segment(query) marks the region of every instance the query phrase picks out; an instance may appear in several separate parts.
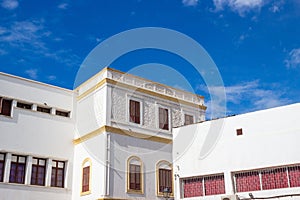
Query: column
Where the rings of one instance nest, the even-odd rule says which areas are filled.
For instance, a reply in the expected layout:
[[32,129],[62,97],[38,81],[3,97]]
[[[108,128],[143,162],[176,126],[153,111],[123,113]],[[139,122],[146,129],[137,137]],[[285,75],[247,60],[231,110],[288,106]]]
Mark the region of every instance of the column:
[[32,156],[27,156],[26,166],[25,171],[25,184],[29,185],[31,182],[32,166]]
[[52,164],[52,159],[47,159],[46,164],[46,171],[45,186],[46,186],[50,187],[51,185],[51,180]]
[[3,180],[4,183],[8,183],[9,182],[9,178],[11,165],[11,160],[12,154],[10,153],[6,153],[5,162],[5,168]]

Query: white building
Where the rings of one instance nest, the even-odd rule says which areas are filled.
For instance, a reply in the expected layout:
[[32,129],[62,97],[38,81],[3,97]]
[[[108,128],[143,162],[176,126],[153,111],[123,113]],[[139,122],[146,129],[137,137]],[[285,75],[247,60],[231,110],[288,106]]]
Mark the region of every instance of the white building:
[[[176,178],[175,183],[176,199],[238,199],[264,198],[267,199],[300,199],[300,157],[299,155],[300,125],[299,121],[300,103],[291,105],[270,109],[194,124],[173,129],[173,159],[174,173]],[[201,156],[201,152],[210,137],[208,134],[216,134],[210,130],[217,126],[221,127],[216,131],[220,134],[214,141],[212,148],[207,155]],[[183,146],[183,141],[187,139],[191,141],[184,143],[189,145]]]
[[0,200],[23,199],[142,199],[162,199],[162,192],[164,188],[169,188],[172,197],[174,192],[172,158],[172,133],[173,127],[199,122],[205,120],[205,109],[203,97],[153,82],[112,69],[106,68],[72,91],[2,73],[0,73],[0,128],[1,132],[0,145]]
[[260,198],[299,199],[300,179],[300,159],[298,146],[300,126],[299,122],[300,104],[291,105],[209,121],[205,121],[205,109],[203,97],[108,68],[107,67],[74,90],[69,90],[6,74],[0,72],[0,200],[22,199],[27,200],[53,200],[150,199],[163,199],[163,189],[169,189],[171,199],[241,199]]

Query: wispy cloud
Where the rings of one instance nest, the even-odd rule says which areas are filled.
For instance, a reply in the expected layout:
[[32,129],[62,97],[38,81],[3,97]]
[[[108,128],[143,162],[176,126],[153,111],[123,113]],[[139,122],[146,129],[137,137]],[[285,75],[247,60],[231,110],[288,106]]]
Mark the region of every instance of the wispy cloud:
[[44,35],[48,35],[51,33],[43,31],[43,26],[41,21],[18,21],[11,24],[10,27],[6,27],[0,26],[0,42],[4,42],[9,44],[12,46],[20,46],[29,45],[36,48],[44,48],[44,44],[41,39]]
[[19,5],[19,4],[17,0],[4,0],[1,2],[1,6],[6,9],[8,10],[12,10],[16,9]]
[[32,79],[37,79],[38,77],[37,73],[38,75],[38,70],[36,69],[29,69],[25,71],[25,75],[26,74]]
[[274,13],[277,13],[281,11],[284,4],[285,4],[285,0],[276,0],[278,1],[274,1],[270,7],[269,10]]
[[291,68],[293,68],[300,67],[300,48],[296,48],[298,49],[294,49],[289,52],[288,57],[285,61],[286,67]]
[[240,16],[244,16],[245,14],[246,13],[252,10],[260,10],[263,5],[264,5],[265,1],[263,0],[213,0],[215,6],[217,11],[222,10],[226,7],[228,7],[233,11],[239,13]]
[[[66,49],[61,50],[53,49],[49,48],[49,40],[59,42],[62,40],[57,40],[58,36],[53,36],[52,32],[47,29],[44,24],[45,23],[43,19],[39,20],[35,20],[17,21],[7,26],[0,26],[0,41],[4,47],[5,46],[4,50],[11,48],[17,49],[27,53],[32,57],[44,57],[52,59],[67,66],[74,66],[79,65],[80,58],[76,55],[70,50]],[[23,56],[27,56],[24,53]]]
[[186,6],[197,6],[199,1],[197,0],[182,0],[183,5]]
[[56,80],[58,78],[54,75],[49,75],[51,76],[47,76],[47,79],[50,81]]
[[[239,110],[235,111],[231,105],[228,110],[227,108],[227,113],[237,114],[251,111],[265,109],[283,105],[287,104],[291,101],[283,96],[285,96],[285,91],[273,85],[266,89],[266,88],[261,87],[260,83],[257,79],[256,81],[246,82],[236,85],[229,86],[223,87],[213,87],[209,88],[209,89],[202,85],[198,87],[198,91],[199,90],[208,94],[211,96],[221,96],[222,92],[226,94],[226,101],[227,105],[231,104],[232,105],[236,105],[240,108],[243,107],[239,104],[245,103],[250,104],[252,108],[252,110]],[[213,113],[219,117],[222,113],[217,112],[221,109],[222,105],[220,101],[212,102],[210,99],[207,103],[208,107],[208,115]]]
[[69,5],[66,3],[62,3],[57,6],[58,8],[63,10],[67,9]]

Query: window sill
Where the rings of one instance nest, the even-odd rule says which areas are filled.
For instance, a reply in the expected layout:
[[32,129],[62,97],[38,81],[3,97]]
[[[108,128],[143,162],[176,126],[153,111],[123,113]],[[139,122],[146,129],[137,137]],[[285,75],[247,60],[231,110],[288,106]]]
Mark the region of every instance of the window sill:
[[80,196],[83,196],[91,194],[91,193],[90,189],[89,191],[83,192],[80,193]]
[[56,187],[48,186],[34,185],[28,184],[14,183],[4,182],[0,182],[0,185],[5,186],[19,187],[30,188],[36,188],[48,190],[47,189],[53,190],[57,190],[60,191],[64,190],[68,191],[70,189],[66,188]]
[[[158,192],[160,193],[157,193],[157,197],[164,197],[164,194],[162,192]],[[174,194],[172,193],[171,192],[169,198],[174,198]]]
[[137,190],[129,189],[128,188],[127,193],[132,194],[138,194],[142,195],[145,193],[141,190]]

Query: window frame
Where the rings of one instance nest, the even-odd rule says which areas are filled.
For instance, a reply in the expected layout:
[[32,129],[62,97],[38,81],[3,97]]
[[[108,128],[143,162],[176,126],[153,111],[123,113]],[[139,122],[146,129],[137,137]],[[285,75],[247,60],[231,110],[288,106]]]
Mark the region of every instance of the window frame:
[[171,174],[170,178],[171,180],[171,191],[170,196],[171,198],[174,197],[174,189],[173,172],[173,168],[172,164],[168,161],[164,160],[160,160],[156,165],[156,195],[160,197],[163,197],[164,195],[164,193],[160,191],[160,186],[161,188],[160,181],[160,171],[161,169],[166,170],[170,170]]
[[[188,125],[196,123],[195,122],[195,116],[192,114],[188,113],[184,113],[184,125]],[[186,122],[186,116],[192,117],[192,122],[188,124]]]
[[[141,101],[134,98],[129,98],[128,103],[128,121],[133,124],[141,124],[142,120],[141,121],[142,117],[142,103]],[[134,119],[132,121],[131,110],[131,102],[134,102],[136,106],[136,102],[137,103],[139,104],[139,109],[140,110],[136,111],[136,108],[135,106],[134,112],[135,111]],[[137,116],[136,115],[138,112],[138,120],[136,121]]]
[[28,110],[32,110],[33,104],[20,101],[17,101],[16,106],[18,108]]
[[[142,194],[144,194],[144,180],[143,167],[143,163],[141,159],[139,157],[135,156],[132,156],[127,159],[127,193]],[[131,180],[131,172],[130,170],[132,165],[137,166],[141,167],[140,168],[140,173],[139,171],[140,178],[139,176],[140,185],[140,189],[132,189],[130,188]]]
[[[13,105],[13,101],[14,100],[10,99],[4,97],[0,97],[0,114],[1,116],[12,117]],[[3,106],[4,104],[5,102],[5,104],[8,103],[9,101],[10,106],[9,104],[9,108],[7,106],[7,108]],[[7,111],[3,109],[9,109],[9,112],[9,114],[5,112],[8,112],[8,111]]]
[[[21,184],[25,184],[26,173],[27,163],[27,156],[21,155],[19,155],[13,154],[11,158],[11,162],[10,163],[11,167],[10,167],[9,179],[9,183]],[[20,161],[20,158],[24,158],[25,161],[23,162]],[[13,161],[13,157],[16,156],[16,161]],[[20,175],[21,177],[21,181],[18,181],[19,177]],[[23,170],[18,167],[20,166],[24,169]],[[21,174],[19,174],[19,171],[21,170]],[[12,175],[12,172],[14,172],[14,175]],[[15,165],[15,167],[13,167],[11,166]]]
[[[81,170],[81,179],[80,192],[81,190],[80,194],[81,196],[91,194],[91,186],[92,180],[91,182],[92,175],[91,177],[92,167],[92,162],[90,158],[86,158],[82,163]],[[88,177],[85,177],[85,169],[87,169],[88,167]],[[88,184],[86,185],[84,183],[86,179],[85,178],[89,179],[88,180]],[[86,190],[83,189],[85,188],[83,187],[88,186],[88,189]]]
[[51,108],[47,107],[41,106],[38,105],[36,109],[37,112],[51,114]]
[[0,167],[0,182],[3,182],[4,180],[5,169],[6,157],[6,153],[2,152],[0,152],[1,155],[3,155],[3,159],[4,160],[0,159],[0,163],[2,164],[2,170]]
[[68,118],[70,117],[70,111],[55,110],[55,115]]
[[[32,160],[32,166],[30,184],[32,185],[45,186],[46,182],[47,166],[46,168],[47,164],[47,160],[45,158],[41,158],[33,157]],[[42,178],[43,183],[41,185],[39,182],[39,172],[42,168],[44,170],[43,179]],[[37,166],[36,173],[35,175],[33,171],[35,166],[36,168]],[[35,159],[37,160],[37,164],[33,164],[33,160]],[[40,161],[44,161],[44,165],[42,165],[41,166]],[[33,183],[33,181],[34,179],[35,183]],[[36,177],[33,177],[34,176]]]
[[[50,186],[53,187],[61,188],[65,188],[65,178],[66,174],[65,176],[66,168],[66,161],[56,160],[52,160],[51,165],[51,177]],[[59,186],[58,183],[58,169],[62,170],[63,174],[62,175],[62,186]],[[52,169],[56,169],[55,173],[54,182],[53,184],[53,172],[54,170]],[[58,166],[60,164],[58,163],[63,163],[63,167],[62,168]],[[53,163],[54,162],[56,162],[56,166],[54,168]]]
[[[171,131],[171,112],[170,108],[165,106],[160,105],[159,104],[157,113],[158,117],[158,127],[159,129],[165,131],[169,131],[167,132]],[[167,129],[163,128],[162,126],[161,128],[160,111],[161,109],[166,110],[167,110]],[[164,125],[166,125],[165,123]]]

